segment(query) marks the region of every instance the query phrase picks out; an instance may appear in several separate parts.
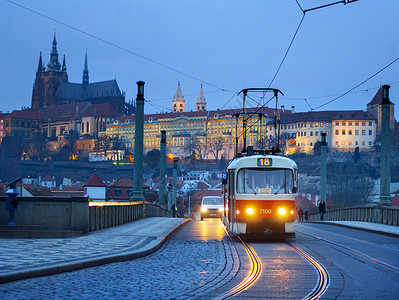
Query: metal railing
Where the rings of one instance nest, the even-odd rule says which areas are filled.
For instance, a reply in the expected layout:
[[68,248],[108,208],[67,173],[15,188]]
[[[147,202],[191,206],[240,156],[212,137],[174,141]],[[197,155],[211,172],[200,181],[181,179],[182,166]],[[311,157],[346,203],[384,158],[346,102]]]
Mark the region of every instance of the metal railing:
[[125,202],[89,202],[89,232],[123,224],[147,217],[172,217],[171,212],[156,204],[149,202]]
[[[374,206],[372,207],[355,207],[338,209],[326,211],[324,215],[324,221],[354,221],[369,222],[390,225],[399,226],[399,207],[378,207]],[[312,221],[320,221],[320,214],[310,214],[309,219]]]

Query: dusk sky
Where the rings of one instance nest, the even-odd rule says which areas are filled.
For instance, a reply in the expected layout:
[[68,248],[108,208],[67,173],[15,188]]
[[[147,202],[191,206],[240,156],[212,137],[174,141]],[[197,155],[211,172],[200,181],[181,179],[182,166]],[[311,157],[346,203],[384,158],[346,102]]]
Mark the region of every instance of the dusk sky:
[[[303,13],[307,9],[337,1],[295,0],[199,0],[164,0],[130,1],[76,0],[62,1],[0,0],[0,27],[2,42],[0,49],[0,110],[4,112],[31,106],[32,89],[41,51],[45,65],[49,62],[54,30],[56,34],[60,63],[65,53],[69,82],[81,83],[85,53],[87,49],[90,83],[116,78],[121,90],[126,92],[126,101],[136,97],[138,80],[145,81],[145,113],[168,112],[179,81],[186,101],[186,110],[193,110],[202,84],[208,109],[240,108],[242,98],[235,95],[244,88],[269,86],[292,40],[292,45],[271,86],[280,89],[284,94],[279,103],[287,108],[295,106],[297,112],[313,110],[364,110],[382,84],[391,84],[390,98],[395,104],[395,118],[399,120],[399,60],[388,66],[399,57],[399,0],[361,0],[345,5],[339,4]],[[387,66],[387,68],[345,96],[337,98]],[[256,106],[255,102],[249,102],[249,106]],[[262,101],[256,94],[255,100]]]

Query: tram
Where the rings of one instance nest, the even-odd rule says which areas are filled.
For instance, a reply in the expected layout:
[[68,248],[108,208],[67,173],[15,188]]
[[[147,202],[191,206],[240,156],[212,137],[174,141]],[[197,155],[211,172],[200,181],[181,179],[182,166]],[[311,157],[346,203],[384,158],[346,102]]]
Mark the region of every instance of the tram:
[[[223,175],[223,197],[224,207],[223,222],[228,232],[233,235],[242,235],[253,233],[269,236],[287,237],[295,235],[295,226],[298,221],[296,199],[298,187],[297,180],[297,164],[293,160],[282,155],[278,147],[280,141],[277,141],[277,148],[255,150],[252,146],[246,147],[231,161]],[[273,89],[277,100],[277,90]],[[245,146],[245,126],[244,127],[244,145]],[[244,92],[244,98],[248,88]],[[259,90],[269,90],[267,89],[255,89]],[[279,124],[279,113],[277,119]]]

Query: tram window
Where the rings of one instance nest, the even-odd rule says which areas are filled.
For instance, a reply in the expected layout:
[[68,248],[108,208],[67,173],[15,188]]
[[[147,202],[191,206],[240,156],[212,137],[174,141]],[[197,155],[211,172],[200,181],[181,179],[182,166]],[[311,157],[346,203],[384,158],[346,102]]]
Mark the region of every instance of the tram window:
[[293,174],[292,170],[288,169],[276,169],[272,168],[268,169],[260,168],[262,169],[243,169],[239,170],[237,177],[237,193],[250,194],[272,194],[277,193],[284,194],[288,194],[293,192]]

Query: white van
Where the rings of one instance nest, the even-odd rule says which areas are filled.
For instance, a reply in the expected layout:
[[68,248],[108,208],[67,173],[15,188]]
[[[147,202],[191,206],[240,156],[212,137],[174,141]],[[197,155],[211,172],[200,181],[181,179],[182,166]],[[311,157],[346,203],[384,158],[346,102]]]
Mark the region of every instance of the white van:
[[222,218],[223,214],[223,198],[219,196],[206,196],[202,198],[201,207],[201,220],[204,220],[204,218]]

